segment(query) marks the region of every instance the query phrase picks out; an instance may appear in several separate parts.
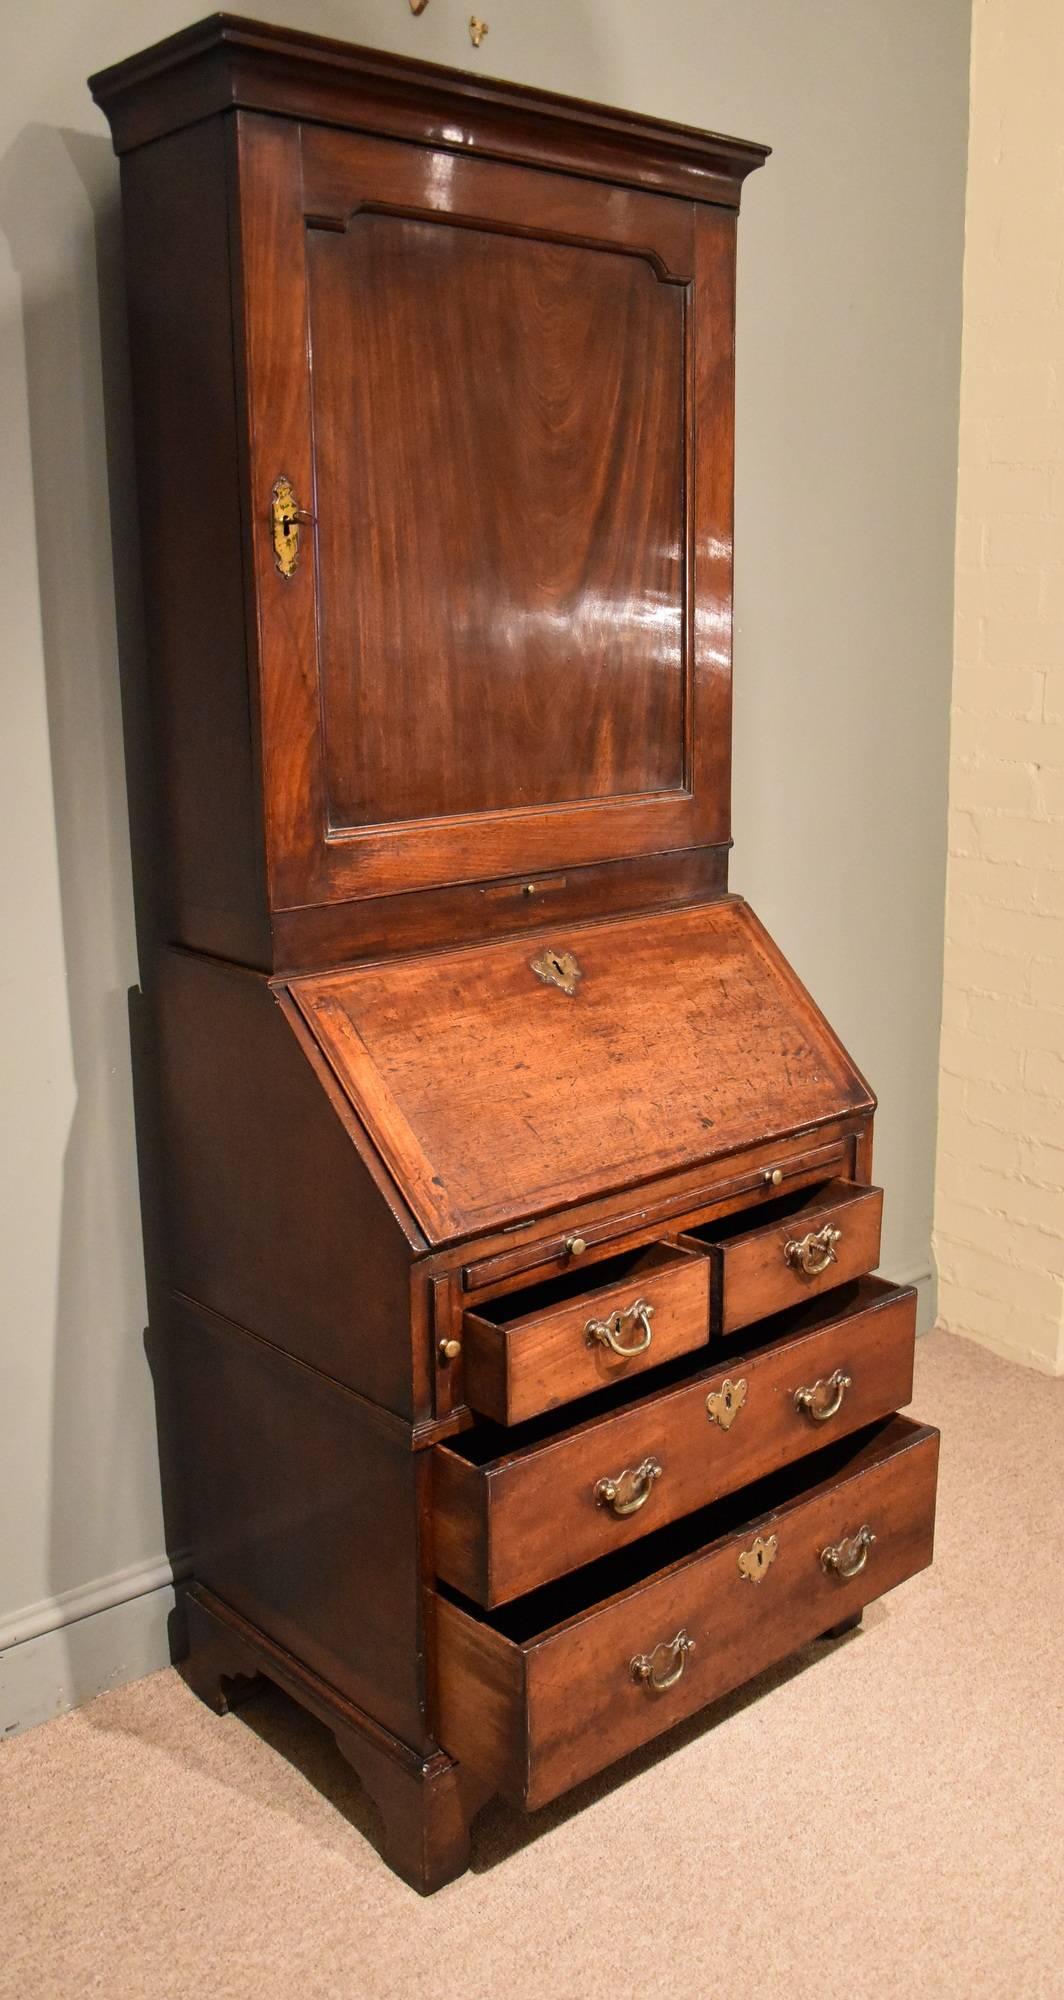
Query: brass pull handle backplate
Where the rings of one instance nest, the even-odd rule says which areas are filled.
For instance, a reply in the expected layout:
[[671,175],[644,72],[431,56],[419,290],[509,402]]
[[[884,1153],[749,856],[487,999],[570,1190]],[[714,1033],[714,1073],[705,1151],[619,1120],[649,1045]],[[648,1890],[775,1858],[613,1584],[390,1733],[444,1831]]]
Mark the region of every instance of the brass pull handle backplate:
[[784,1256],[788,1265],[806,1275],[814,1276],[820,1274],[836,1261],[836,1246],[842,1236],[842,1231],[828,1222],[818,1231],[807,1234],[804,1238],[788,1240],[784,1247]]
[[650,1496],[654,1482],[663,1476],[663,1467],[654,1457],[648,1457],[634,1470],[625,1469],[614,1478],[605,1477],[597,1481],[594,1490],[595,1501],[600,1505],[607,1507],[618,1519],[633,1515],[643,1507]]
[[[591,1319],[586,1323],[585,1335],[589,1344],[601,1343],[623,1359],[644,1353],[651,1345],[652,1333],[650,1322],[655,1308],[640,1298],[627,1309],[615,1312],[603,1320]],[[621,1337],[627,1324],[638,1325],[641,1330],[640,1336],[634,1343],[625,1345]]]
[[836,1575],[842,1580],[849,1580],[857,1576],[865,1567],[870,1550],[877,1538],[869,1526],[865,1523],[852,1538],[845,1538],[835,1545],[825,1547],[820,1555],[821,1564],[827,1573]]
[[730,1429],[747,1399],[748,1385],[745,1377],[733,1382],[730,1378],[726,1378],[718,1391],[710,1392],[706,1398],[706,1407],[709,1420],[726,1432]]
[[739,1553],[738,1560],[738,1568],[742,1577],[756,1584],[760,1583],[778,1554],[779,1542],[776,1534],[772,1534],[766,1538],[756,1537],[750,1549]]
[[[653,1692],[664,1692],[676,1684],[683,1674],[688,1654],[695,1649],[695,1641],[682,1628],[671,1641],[659,1643],[650,1653],[634,1657],[630,1663],[630,1673],[634,1680]],[[657,1659],[663,1655],[675,1663],[669,1671],[659,1674],[656,1667]]]
[[841,1407],[846,1393],[853,1385],[851,1376],[841,1369],[836,1369],[830,1377],[818,1379],[812,1386],[798,1388],[795,1392],[794,1401],[796,1409],[816,1423],[826,1423],[837,1414]]

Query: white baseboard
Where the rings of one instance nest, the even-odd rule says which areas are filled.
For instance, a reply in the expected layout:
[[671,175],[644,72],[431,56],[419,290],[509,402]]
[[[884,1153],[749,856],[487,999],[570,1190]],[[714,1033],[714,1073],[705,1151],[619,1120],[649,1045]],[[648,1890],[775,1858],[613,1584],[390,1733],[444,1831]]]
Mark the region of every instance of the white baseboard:
[[84,1703],[108,1689],[129,1683],[170,1663],[168,1621],[175,1604],[176,1584],[186,1567],[184,1562],[159,1559],[127,1569],[31,1606],[0,1623],[0,1741]]

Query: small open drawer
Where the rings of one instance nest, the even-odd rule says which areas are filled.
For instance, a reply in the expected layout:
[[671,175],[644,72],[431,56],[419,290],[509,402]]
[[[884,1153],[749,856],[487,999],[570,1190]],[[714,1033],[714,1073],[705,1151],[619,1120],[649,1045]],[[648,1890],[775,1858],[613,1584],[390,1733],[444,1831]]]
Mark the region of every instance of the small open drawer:
[[864,1605],[931,1563],[939,1433],[895,1416],[566,1579],[487,1616],[441,1594],[436,1599],[439,1743],[449,1754],[483,1774],[507,1797],[531,1809],[545,1803],[861,1610]]
[[837,1179],[817,1188],[796,1191],[758,1210],[756,1224],[749,1213],[740,1213],[685,1233],[682,1242],[709,1255],[713,1266],[711,1323],[714,1334],[728,1336],[758,1320],[876,1269],[880,1256],[882,1190]]
[[709,1262],[703,1247],[656,1243],[604,1262],[595,1267],[596,1286],[588,1290],[588,1272],[571,1273],[466,1312],[463,1318],[464,1390],[469,1406],[502,1424],[511,1425],[597,1390],[705,1344],[709,1333]]

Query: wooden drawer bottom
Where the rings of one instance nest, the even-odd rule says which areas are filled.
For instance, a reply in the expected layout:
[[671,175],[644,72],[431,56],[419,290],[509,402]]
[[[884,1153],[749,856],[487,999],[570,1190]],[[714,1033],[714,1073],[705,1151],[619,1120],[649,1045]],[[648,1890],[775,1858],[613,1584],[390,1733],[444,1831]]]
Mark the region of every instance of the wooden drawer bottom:
[[440,1744],[453,1756],[491,1780],[502,1794],[530,1808],[540,1806],[808,1642],[931,1563],[938,1454],[938,1432],[895,1416],[749,1488],[490,1615],[441,1594],[436,1599]]

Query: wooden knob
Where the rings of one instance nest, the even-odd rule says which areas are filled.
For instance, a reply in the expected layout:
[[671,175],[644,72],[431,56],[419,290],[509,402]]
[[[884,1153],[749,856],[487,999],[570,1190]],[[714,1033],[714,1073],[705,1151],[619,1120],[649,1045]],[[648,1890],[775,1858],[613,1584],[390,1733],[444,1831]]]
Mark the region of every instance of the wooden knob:
[[573,1257],[578,1257],[584,1254],[587,1248],[586,1240],[578,1235],[572,1235],[565,1240],[565,1248],[568,1254]]
[[783,1178],[783,1174],[781,1169],[777,1168],[773,1170],[766,1170],[764,1177],[766,1184],[776,1187],[780,1186]]
[[461,1342],[453,1337],[439,1341],[439,1352],[442,1359],[449,1362],[455,1360],[461,1353]]

